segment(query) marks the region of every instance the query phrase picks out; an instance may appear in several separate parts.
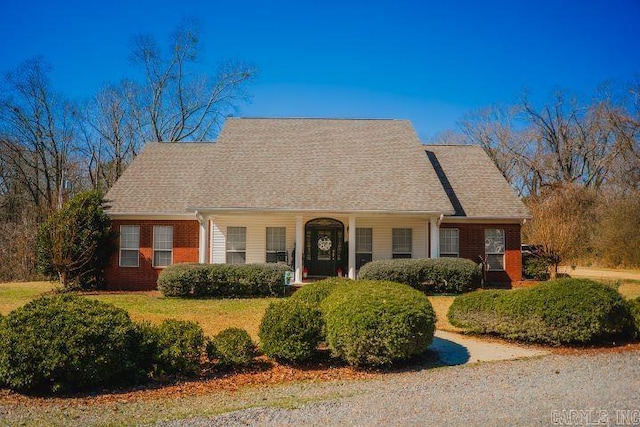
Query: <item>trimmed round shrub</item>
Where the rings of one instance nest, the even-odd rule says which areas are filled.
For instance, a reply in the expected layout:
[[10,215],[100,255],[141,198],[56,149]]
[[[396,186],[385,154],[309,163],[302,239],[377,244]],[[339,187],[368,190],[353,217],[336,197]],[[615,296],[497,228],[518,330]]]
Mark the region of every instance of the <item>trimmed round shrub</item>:
[[291,299],[303,301],[313,304],[319,304],[335,289],[340,286],[345,285],[351,282],[350,279],[335,277],[311,283],[305,285],[292,294]]
[[406,285],[392,282],[363,280],[359,280],[345,286],[338,287],[322,302],[321,307],[326,324],[327,344],[334,356],[339,357],[354,366],[372,366],[389,365],[399,361],[406,360],[425,351],[432,341],[435,329],[435,313],[427,297],[422,293]]
[[72,295],[59,295],[38,298],[8,314],[0,330],[0,381],[12,389],[22,392],[69,392],[83,389],[134,383],[145,378],[148,368],[138,359],[140,334],[126,312],[109,304]]
[[240,265],[218,264],[204,264],[184,263],[169,266],[160,273],[158,280],[158,290],[168,297],[241,297],[274,296],[282,295],[284,288],[283,281],[284,273],[291,270],[286,264],[269,263],[265,264],[244,264]]
[[200,373],[201,363],[205,348],[205,338],[202,328],[196,322],[168,319],[157,326],[148,329],[149,334],[148,341],[153,347],[154,374],[163,375],[176,375],[185,376],[196,375]]
[[254,343],[246,330],[238,328],[227,328],[219,333],[211,339],[211,343],[206,350],[210,359],[217,359],[219,364],[224,366],[245,365],[250,363],[256,355],[256,347]]
[[449,309],[448,317],[451,324],[465,329],[470,332],[494,334],[509,339],[556,345],[569,344],[584,344],[617,338],[628,331],[629,321],[628,309],[623,298],[615,289],[600,283],[584,279],[561,279],[544,283],[534,287],[507,291],[479,291],[457,297]]
[[630,316],[632,333],[636,338],[640,338],[640,296],[638,298],[628,301],[628,305]]
[[311,304],[306,301],[291,299],[271,303],[265,312],[259,330],[260,346],[262,351],[268,356],[283,362],[300,362],[311,359],[315,354],[322,337],[323,322],[321,313],[316,304]]
[[437,259],[399,259],[374,261],[366,264],[360,269],[359,279],[389,281],[405,284],[424,292],[439,293],[460,293],[470,291],[480,287],[482,278],[482,267],[470,260],[459,258],[441,258]]

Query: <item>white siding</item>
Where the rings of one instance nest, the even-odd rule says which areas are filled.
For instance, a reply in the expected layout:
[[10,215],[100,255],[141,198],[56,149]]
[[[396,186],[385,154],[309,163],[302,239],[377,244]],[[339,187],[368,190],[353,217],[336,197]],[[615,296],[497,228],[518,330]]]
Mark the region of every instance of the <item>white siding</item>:
[[[227,227],[246,227],[247,231],[246,254],[246,263],[264,263],[266,256],[266,227],[285,227],[288,257],[291,264],[291,253],[295,244],[295,214],[240,214],[236,215],[216,215],[211,222],[211,263],[224,263],[226,259],[226,233]],[[412,258],[428,258],[428,218],[422,217],[411,217],[387,215],[378,215],[368,217],[356,217],[356,228],[363,227],[372,228],[373,238],[373,260],[390,259],[392,255],[392,228],[412,228]],[[316,214],[312,215],[306,214],[303,219],[304,223],[316,218],[328,217],[342,221],[345,226],[345,239],[347,235],[348,216],[344,215]]]
[[226,244],[226,226],[223,230],[218,223],[216,218],[211,221],[211,225],[212,229],[211,232],[211,263],[217,264],[226,262],[226,250],[225,252]]
[[270,214],[268,215],[233,215],[217,216],[214,218],[212,250],[212,263],[224,263],[226,259],[226,250],[225,239],[227,227],[246,227],[246,263],[262,263],[266,262],[266,227],[286,227],[286,246],[289,258],[294,247],[295,241],[295,217],[292,215],[278,215]]
[[412,258],[426,258],[428,251],[428,219],[424,218],[409,218],[397,216],[377,216],[373,217],[356,218],[356,228],[372,228],[373,238],[373,252],[372,256],[373,260],[392,259],[392,228],[412,228]]

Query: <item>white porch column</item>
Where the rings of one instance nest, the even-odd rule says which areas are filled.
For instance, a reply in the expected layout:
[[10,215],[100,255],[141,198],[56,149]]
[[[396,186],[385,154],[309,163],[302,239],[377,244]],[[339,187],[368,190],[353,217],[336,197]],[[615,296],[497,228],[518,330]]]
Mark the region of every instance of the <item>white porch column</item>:
[[199,263],[207,263],[208,234],[208,218],[198,213],[196,213],[197,218],[199,222]]
[[439,258],[439,226],[438,221],[439,223],[439,217],[434,216],[430,218],[430,258]]
[[295,255],[295,283],[301,283],[303,279],[303,259],[304,241],[304,237],[303,216],[296,216],[296,224]]
[[349,242],[348,249],[348,279],[356,279],[356,216],[349,216],[348,237]]

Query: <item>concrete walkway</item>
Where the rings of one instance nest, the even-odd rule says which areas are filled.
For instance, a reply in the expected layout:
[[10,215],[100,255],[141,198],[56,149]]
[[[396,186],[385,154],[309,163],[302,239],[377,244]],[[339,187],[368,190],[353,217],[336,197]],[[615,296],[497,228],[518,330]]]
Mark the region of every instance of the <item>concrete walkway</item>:
[[441,364],[450,366],[487,361],[508,360],[532,357],[544,355],[550,353],[547,351],[515,344],[509,344],[467,336],[455,333],[437,330],[435,334],[434,340],[429,349],[438,353]]

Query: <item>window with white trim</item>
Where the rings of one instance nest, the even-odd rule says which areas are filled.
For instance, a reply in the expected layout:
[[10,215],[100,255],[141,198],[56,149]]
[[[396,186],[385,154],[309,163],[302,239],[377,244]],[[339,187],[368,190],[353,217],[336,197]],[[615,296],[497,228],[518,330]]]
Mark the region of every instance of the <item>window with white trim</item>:
[[360,267],[368,262],[372,261],[372,252],[373,247],[372,240],[372,228],[356,228],[356,268],[359,269]]
[[139,267],[139,249],[140,227],[136,225],[120,225],[120,240],[119,267]]
[[266,227],[266,263],[275,263],[280,261],[287,262],[286,237],[286,227]]
[[412,228],[392,228],[392,258],[412,258]]
[[459,257],[459,229],[455,228],[442,228],[439,230],[440,248],[440,257]]
[[246,263],[246,227],[227,227],[226,246],[226,262],[229,264],[242,264]]
[[505,238],[505,233],[503,229],[485,229],[485,254],[487,265],[487,269],[490,271],[504,271]]
[[153,267],[165,267],[173,263],[173,226],[153,226]]

